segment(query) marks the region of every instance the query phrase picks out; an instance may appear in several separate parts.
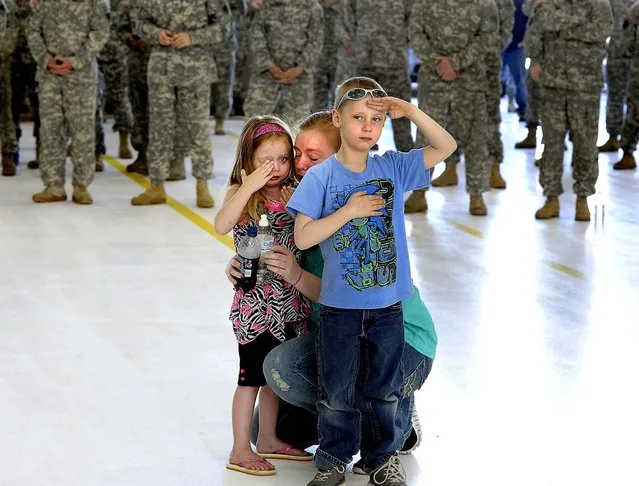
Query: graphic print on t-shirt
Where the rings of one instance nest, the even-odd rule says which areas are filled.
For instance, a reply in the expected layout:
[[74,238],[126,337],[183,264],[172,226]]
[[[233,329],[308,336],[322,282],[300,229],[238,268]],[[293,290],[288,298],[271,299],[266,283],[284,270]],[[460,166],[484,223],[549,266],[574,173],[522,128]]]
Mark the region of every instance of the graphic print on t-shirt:
[[332,238],[333,247],[339,254],[340,266],[342,270],[342,278],[347,281],[350,286],[357,290],[365,290],[379,288],[392,284],[396,281],[397,273],[396,250],[392,219],[394,192],[393,181],[386,179],[375,179],[356,186],[348,185],[341,188],[333,185],[330,190],[333,209],[337,210],[345,205],[353,194],[364,191],[367,195],[375,195],[383,197],[385,201],[385,208],[379,211],[383,215],[353,219],[334,234]]

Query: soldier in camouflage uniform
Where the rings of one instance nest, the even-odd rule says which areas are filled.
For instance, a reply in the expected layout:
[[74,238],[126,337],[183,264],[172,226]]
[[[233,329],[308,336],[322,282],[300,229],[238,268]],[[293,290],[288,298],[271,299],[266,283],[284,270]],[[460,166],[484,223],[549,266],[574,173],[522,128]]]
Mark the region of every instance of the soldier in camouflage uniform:
[[[500,76],[502,64],[501,53],[508,44],[512,35],[514,20],[514,5],[512,0],[494,0],[498,15],[499,29],[494,31],[490,46],[487,50],[485,58],[486,74],[487,138],[487,149],[491,171],[489,183],[492,188],[505,189],[506,183],[500,172],[500,165],[503,160],[503,145],[500,132],[501,115],[500,111],[501,91],[501,80]],[[462,145],[446,161],[446,168],[442,174],[431,183],[435,187],[453,186],[458,184],[458,179],[456,171],[456,167],[460,160],[460,155],[463,149]],[[406,201],[406,209],[412,210],[412,198]],[[419,197],[415,192],[415,198]],[[455,133],[453,128],[451,133]]]
[[639,16],[639,0],[630,9],[623,24],[623,37],[627,40],[626,44],[628,47],[628,55],[631,61],[631,80],[627,95],[627,102],[628,108],[620,143],[620,147],[624,153],[622,159],[614,164],[613,168],[616,170],[628,170],[635,169],[637,165],[633,155],[639,141],[639,28],[637,24]]
[[97,66],[96,57],[106,42],[109,32],[109,8],[107,0],[94,0],[79,2],[72,0],[39,0],[36,8],[28,20],[27,35],[30,50],[38,65],[38,78],[41,126],[41,150],[40,171],[45,190],[33,196],[33,202],[46,202],[65,201],[67,196],[64,189],[65,143],[64,128],[66,123],[73,147],[73,201],[80,204],[89,204],[93,201],[87,189],[94,177],[95,163],[94,151],[95,139],[94,123],[97,83]]
[[314,111],[330,109],[333,102],[332,98],[333,92],[337,84],[336,76],[337,64],[337,55],[339,40],[336,33],[344,5],[344,0],[322,0],[324,24],[324,33],[322,54],[315,71],[314,82]]
[[31,54],[27,44],[26,31],[26,23],[31,10],[28,0],[16,0],[16,4],[19,21],[19,32],[17,46],[13,53],[11,66],[12,92],[13,99],[12,106],[13,121],[16,129],[16,136],[19,144],[22,135],[21,124],[21,114],[26,95],[28,99],[30,111],[34,119],[33,135],[36,140],[36,158],[27,164],[28,169],[38,169],[40,148],[39,135],[40,122],[39,117],[39,108],[36,77],[37,65]]
[[570,0],[538,0],[525,40],[526,51],[531,60],[531,76],[541,81],[544,92],[541,112],[545,146],[543,158],[541,162],[539,180],[547,199],[543,207],[534,214],[537,219],[548,219],[559,217],[559,205],[558,196],[562,193],[563,155],[566,132],[570,132],[574,146],[573,161],[574,192],[577,197],[575,219],[579,221],[591,220],[586,197],[595,193],[595,185],[598,175],[598,153],[596,144],[599,118],[600,93],[603,83],[601,66],[605,55],[605,42],[612,29],[612,12],[608,0],[590,0],[579,2],[578,7]]
[[[488,159],[486,140],[487,111],[486,106],[486,70],[485,61],[488,49],[492,48],[498,28],[498,15],[494,0],[477,0],[470,2],[460,2],[456,0],[417,0],[413,8],[410,24],[410,39],[413,50],[422,63],[419,73],[419,107],[442,126],[453,126],[457,137],[465,152],[466,187],[470,197],[470,214],[475,215],[486,215],[487,211],[482,194],[489,189],[490,166]],[[417,146],[426,145],[424,139],[418,135]]]
[[[527,136],[521,141],[515,144],[515,149],[527,149],[536,148],[537,144],[537,131],[540,124],[540,111],[542,96],[542,89],[540,83],[534,80],[530,75],[529,70],[526,77],[526,86],[528,93],[528,103],[526,107],[525,119],[528,130]],[[525,0],[522,9],[525,15],[529,17],[529,24],[530,24],[534,9],[536,0]]]
[[220,23],[222,32],[222,41],[213,45],[213,56],[217,71],[218,78],[217,82],[211,85],[211,101],[214,106],[215,126],[214,134],[221,136],[226,134],[223,127],[224,121],[229,114],[232,92],[234,67],[233,62],[233,56],[234,43],[233,34],[233,12],[227,0],[218,0],[218,8],[221,13]]
[[134,16],[134,31],[147,43],[153,45],[148,66],[148,75],[150,134],[148,157],[151,186],[142,194],[132,199],[132,205],[166,204],[164,183],[169,173],[169,159],[173,151],[178,113],[188,113],[181,123],[187,127],[192,154],[193,174],[196,179],[196,202],[199,207],[214,207],[214,201],[209,191],[208,182],[212,177],[213,168],[209,132],[210,86],[217,79],[214,65],[211,61],[211,51],[213,44],[221,40],[220,17],[216,0],[160,0],[153,2],[138,2],[132,12]]
[[263,6],[256,12],[251,25],[251,77],[244,110],[247,117],[270,114],[277,114],[292,123],[310,114],[313,102],[313,81],[314,71],[322,53],[323,35],[323,10],[316,0],[264,0]]
[[[383,86],[389,96],[397,97],[410,102],[411,96],[411,88],[408,73],[408,61],[407,57],[408,43],[407,31],[409,14],[413,4],[412,0],[349,0],[354,16],[354,55],[357,75],[374,79]],[[406,118],[392,119],[394,139],[397,150],[406,152],[412,149],[414,144],[411,133],[410,121]]]
[[[131,132],[132,116],[128,92],[126,54],[125,55],[126,46],[118,35],[116,26],[112,21],[109,38],[98,58],[99,66],[103,74],[106,85],[106,94],[105,105],[114,108],[114,123],[113,130],[119,134],[119,146],[118,157],[125,159],[131,159],[132,155],[129,145],[129,137]],[[114,14],[124,8],[122,0],[111,0],[111,9]]]
[[0,118],[0,143],[2,151],[2,176],[13,176],[17,173],[14,158],[18,150],[18,144],[12,114],[11,69],[11,57],[17,45],[19,30],[19,21],[15,4],[6,4],[0,0]]
[[234,67],[233,90],[232,116],[244,116],[243,105],[248,89],[250,78],[250,27],[249,8],[247,0],[230,0],[230,4],[233,15],[234,39],[234,56],[235,62]]
[[619,148],[619,139],[624,123],[624,110],[626,98],[630,82],[630,69],[631,61],[628,47],[624,42],[625,38],[623,26],[628,12],[635,0],[610,0],[614,21],[613,30],[608,44],[606,70],[606,77],[608,89],[606,112],[606,128],[609,138],[599,149],[600,152],[617,152]]

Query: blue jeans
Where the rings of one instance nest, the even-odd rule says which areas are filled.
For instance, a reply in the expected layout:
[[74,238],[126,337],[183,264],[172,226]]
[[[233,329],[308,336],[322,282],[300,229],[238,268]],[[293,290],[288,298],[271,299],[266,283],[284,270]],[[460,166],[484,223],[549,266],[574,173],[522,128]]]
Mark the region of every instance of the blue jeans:
[[526,59],[523,47],[519,47],[513,50],[505,52],[502,54],[504,66],[507,67],[513,79],[515,87],[515,97],[517,104],[517,111],[520,116],[525,116],[526,108],[527,106],[528,94],[525,82],[526,77],[525,60]]
[[[346,466],[359,450],[367,470],[377,469],[396,451],[403,445],[404,435],[395,420],[403,389],[403,371],[401,365],[404,343],[403,310],[400,302],[386,308],[361,310],[353,309],[343,309],[321,306],[316,340],[319,392],[317,404],[318,416],[319,447],[315,455],[315,466],[321,470],[327,470],[335,466]],[[361,442],[361,422],[363,413],[367,415],[364,424],[368,428],[365,441]]]
[[[317,423],[317,409],[316,405],[318,393],[317,380],[317,363],[315,347],[315,334],[308,334],[282,343],[267,355],[263,368],[267,383],[281,399],[276,430],[279,439],[302,449],[318,444]],[[414,392],[420,389],[432,369],[433,362],[431,358],[420,353],[410,345],[405,343],[402,362],[405,375],[404,382],[404,395],[399,405],[396,418],[404,432],[404,440],[408,438],[412,430],[411,415],[414,404]],[[259,416],[256,409],[251,431],[252,442],[256,443],[259,430]]]

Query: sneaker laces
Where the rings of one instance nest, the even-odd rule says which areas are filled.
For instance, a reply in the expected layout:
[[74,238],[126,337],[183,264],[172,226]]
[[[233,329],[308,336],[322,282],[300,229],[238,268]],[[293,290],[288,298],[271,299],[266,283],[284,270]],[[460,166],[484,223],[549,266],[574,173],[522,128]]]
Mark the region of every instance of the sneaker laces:
[[[395,481],[400,482],[405,481],[406,475],[400,460],[397,456],[392,456],[386,464],[381,467],[373,476],[376,484],[384,484],[390,481]],[[384,472],[385,476],[382,482],[378,482],[377,474]]]
[[324,482],[328,480],[332,477],[334,471],[335,471],[340,474],[344,474],[344,469],[337,466],[327,471],[318,471],[314,479],[316,481],[320,481]]

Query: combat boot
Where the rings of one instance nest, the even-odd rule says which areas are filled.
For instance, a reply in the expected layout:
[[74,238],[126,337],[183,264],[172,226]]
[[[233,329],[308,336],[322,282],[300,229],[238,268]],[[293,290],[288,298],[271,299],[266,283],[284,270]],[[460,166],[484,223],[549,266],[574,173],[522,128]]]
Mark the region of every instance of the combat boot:
[[483,197],[480,193],[480,195],[470,195],[470,206],[469,211],[471,215],[478,216],[483,216],[487,215],[487,208],[483,199]]
[[432,181],[431,185],[435,187],[439,187],[454,186],[458,185],[458,178],[456,170],[456,164],[448,164],[443,173],[438,177]]
[[620,149],[618,137],[617,135],[613,135],[611,134],[609,138],[603,145],[598,147],[598,151],[601,152],[616,152]]
[[215,202],[209,191],[208,182],[206,181],[197,181],[196,188],[196,203],[198,207],[203,208],[210,208],[214,207]]
[[575,220],[578,221],[590,221],[591,217],[586,197],[577,197],[576,205]]
[[175,158],[171,163],[168,177],[165,179],[168,181],[174,181],[183,180],[186,178],[185,171],[184,158]]
[[559,217],[560,210],[559,201],[557,197],[548,197],[544,205],[540,209],[536,211],[535,216],[536,219],[550,219]]
[[506,182],[503,178],[500,172],[500,164],[494,164],[491,170],[490,183],[491,188],[498,189],[506,189]]
[[16,167],[13,154],[9,153],[2,153],[2,176],[16,176]]
[[146,176],[148,175],[148,165],[146,156],[146,152],[140,151],[135,161],[130,164],[126,165],[126,171],[129,173],[135,173]]
[[103,172],[104,170],[104,162],[101,157],[102,156],[96,156],[95,172]]
[[226,133],[223,127],[224,123],[224,119],[216,119],[215,122],[215,127],[214,131],[215,135],[221,136],[226,135]]
[[624,153],[624,154],[621,160],[617,162],[613,165],[613,169],[618,170],[631,170],[636,168],[636,161],[631,153]]
[[162,204],[166,204],[166,196],[164,188],[164,184],[151,184],[149,188],[140,195],[135,197],[131,199],[131,204],[135,206]]
[[537,125],[528,125],[528,133],[526,137],[521,141],[515,144],[515,149],[525,149],[536,148],[537,144],[537,136],[536,138],[537,130]]
[[93,203],[93,200],[90,194],[84,186],[76,186],[73,191],[72,200],[74,203],[84,205],[89,205]]
[[63,186],[61,185],[50,185],[45,187],[45,189],[39,193],[32,195],[32,201],[36,203],[41,203],[62,202],[67,200],[67,196]]
[[133,157],[132,153],[129,146],[129,133],[123,132],[119,132],[119,158],[126,159],[132,159]]
[[404,210],[406,214],[425,212],[428,210],[428,206],[427,201],[425,194],[425,189],[419,189],[412,192],[408,199],[404,202]]

